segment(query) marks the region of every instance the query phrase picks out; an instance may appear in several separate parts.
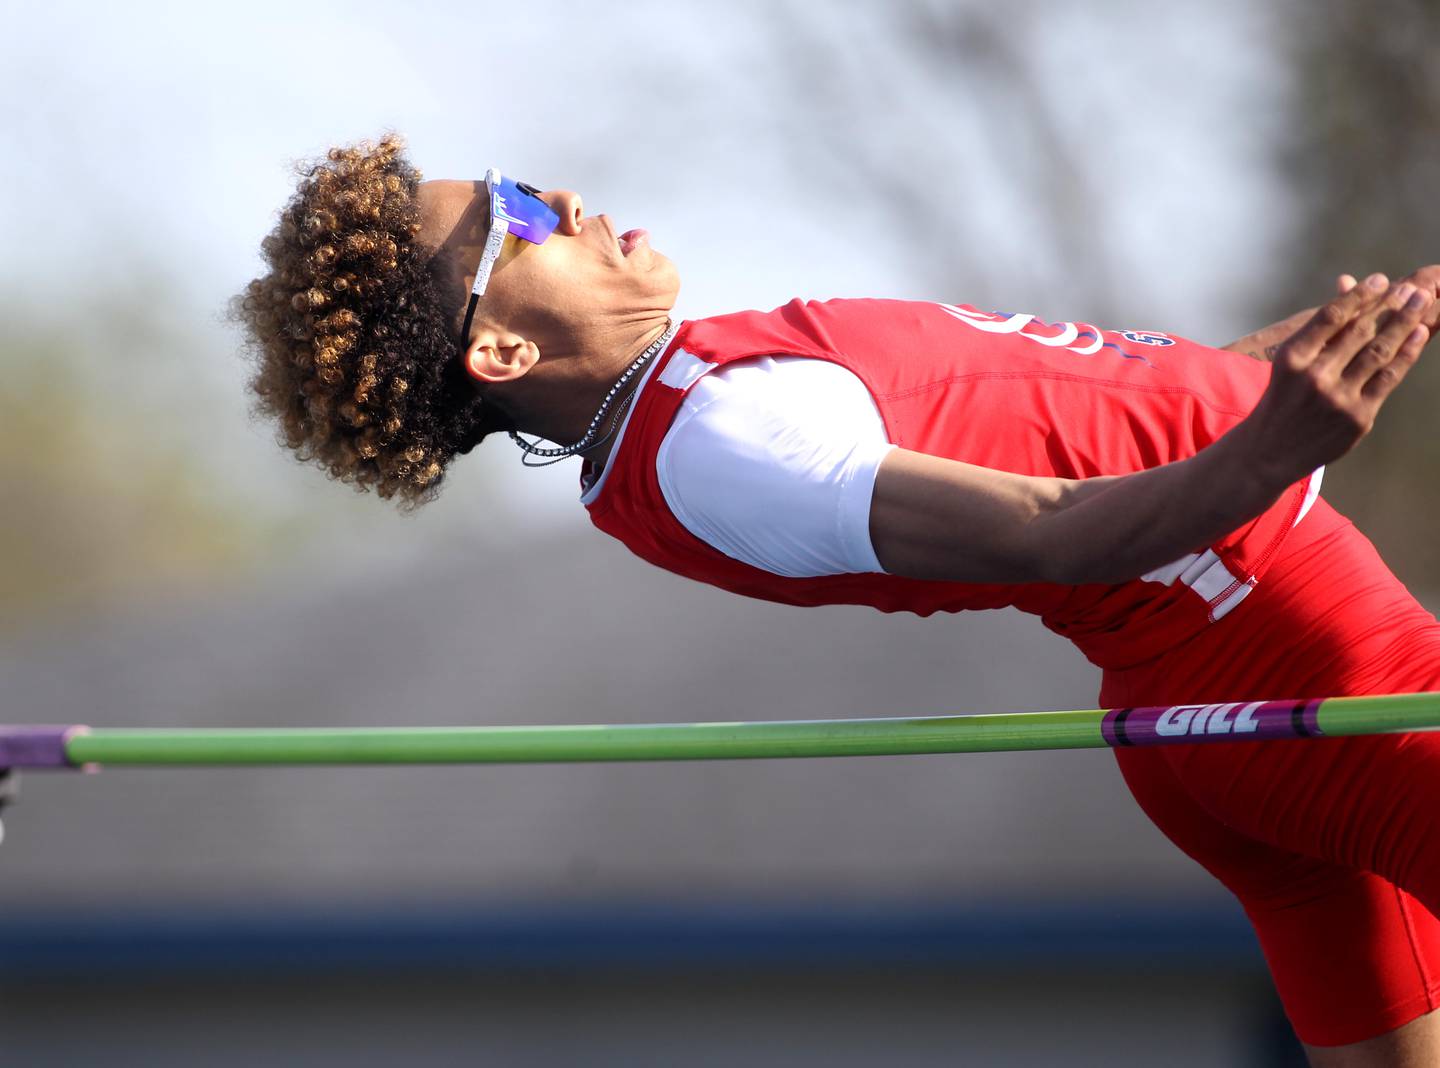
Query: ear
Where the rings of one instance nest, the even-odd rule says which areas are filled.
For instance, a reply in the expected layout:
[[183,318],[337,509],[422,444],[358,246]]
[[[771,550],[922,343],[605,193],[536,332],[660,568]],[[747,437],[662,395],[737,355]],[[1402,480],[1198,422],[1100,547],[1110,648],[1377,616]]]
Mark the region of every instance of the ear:
[[464,369],[476,382],[494,384],[514,381],[524,376],[539,361],[540,351],[536,344],[519,335],[486,322],[478,322],[473,328],[472,338],[463,356]]

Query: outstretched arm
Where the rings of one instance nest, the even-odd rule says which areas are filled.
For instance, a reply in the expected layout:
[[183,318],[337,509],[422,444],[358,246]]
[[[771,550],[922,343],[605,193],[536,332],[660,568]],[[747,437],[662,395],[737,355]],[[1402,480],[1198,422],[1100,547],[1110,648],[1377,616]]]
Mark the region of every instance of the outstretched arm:
[[1115,583],[1133,579],[1216,540],[1263,512],[1287,487],[1317,467],[1341,457],[1368,432],[1381,405],[1418,358],[1430,334],[1421,321],[1431,307],[1432,294],[1407,282],[1387,289],[1384,276],[1375,276],[1323,306],[1278,348],[1270,382],[1252,414],[1213,444],[1187,459],[1129,475],[1079,480],[1020,476],[905,450],[894,449],[879,466],[871,507],[870,530],[875,553],[886,572],[916,578],[971,582]]
[[[1267,361],[1273,360],[1281,345],[1313,316],[1318,309],[1307,308],[1285,319],[1256,331],[1221,347],[1227,350],[1243,353],[1257,359]],[[1401,284],[1409,283],[1426,292],[1436,301],[1420,320],[1434,333],[1440,326],[1440,265],[1431,265],[1419,269],[1401,280]],[[1354,275],[1344,274],[1338,277],[1336,284],[1337,294],[1344,295],[1358,284]]]

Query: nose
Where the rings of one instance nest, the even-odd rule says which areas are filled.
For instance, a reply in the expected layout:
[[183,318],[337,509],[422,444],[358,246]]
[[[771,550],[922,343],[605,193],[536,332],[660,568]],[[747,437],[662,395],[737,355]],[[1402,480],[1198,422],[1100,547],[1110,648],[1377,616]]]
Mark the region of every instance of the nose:
[[540,196],[557,214],[560,220],[557,229],[571,237],[580,233],[583,216],[583,202],[579,193],[568,190],[550,190]]

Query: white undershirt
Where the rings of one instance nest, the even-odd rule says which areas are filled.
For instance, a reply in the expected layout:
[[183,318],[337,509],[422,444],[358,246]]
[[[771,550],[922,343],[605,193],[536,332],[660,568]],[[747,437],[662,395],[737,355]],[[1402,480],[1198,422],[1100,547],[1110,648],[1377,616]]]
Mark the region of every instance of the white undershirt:
[[704,375],[689,389],[657,454],[657,473],[662,491],[673,514],[692,534],[728,556],[777,575],[795,577],[881,571],[869,534],[869,514],[878,464],[891,449],[880,414],[865,384],[851,371],[824,359],[767,356],[738,361]]

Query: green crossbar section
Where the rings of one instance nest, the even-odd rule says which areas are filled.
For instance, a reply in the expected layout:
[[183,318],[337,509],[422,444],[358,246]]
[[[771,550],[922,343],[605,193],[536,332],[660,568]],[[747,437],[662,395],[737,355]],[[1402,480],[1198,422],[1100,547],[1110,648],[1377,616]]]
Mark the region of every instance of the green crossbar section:
[[[1134,745],[1225,742],[1405,732],[1440,728],[1440,694],[1418,694],[1147,708],[893,718],[623,725],[385,728],[111,729],[0,727],[0,766],[87,765],[288,765],[524,763],[699,760],[899,755],[1120,747]],[[58,761],[17,758],[18,744],[7,747],[7,732],[52,732]]]

